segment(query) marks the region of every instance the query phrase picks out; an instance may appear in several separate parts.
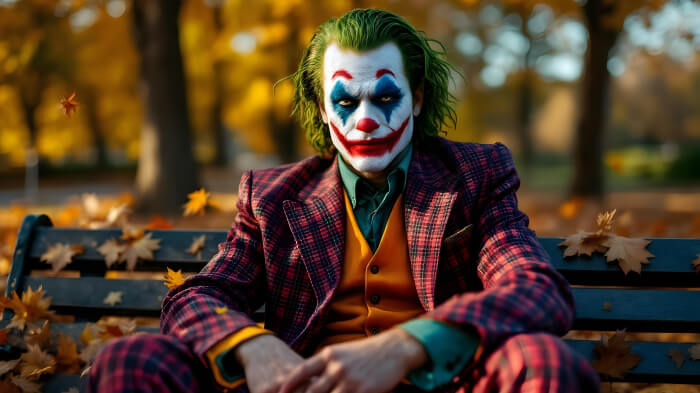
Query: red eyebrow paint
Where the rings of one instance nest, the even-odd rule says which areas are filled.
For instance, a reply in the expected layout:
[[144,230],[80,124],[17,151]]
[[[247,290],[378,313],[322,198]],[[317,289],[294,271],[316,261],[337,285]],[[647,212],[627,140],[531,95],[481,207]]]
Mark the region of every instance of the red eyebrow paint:
[[376,78],[378,79],[382,76],[386,74],[389,74],[395,77],[394,73],[388,69],[384,68],[380,69],[376,72]]
[[352,75],[347,71],[342,69],[338,70],[333,74],[333,75],[331,79],[342,76],[348,79],[353,79]]

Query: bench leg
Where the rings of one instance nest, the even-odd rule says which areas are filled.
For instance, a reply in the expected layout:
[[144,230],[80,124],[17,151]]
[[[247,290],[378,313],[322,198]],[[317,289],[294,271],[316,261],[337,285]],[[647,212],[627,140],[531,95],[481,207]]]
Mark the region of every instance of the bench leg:
[[152,333],[134,335],[110,341],[96,356],[89,374],[86,393],[125,393],[152,392],[191,393],[216,391],[211,373],[183,343],[171,336]]

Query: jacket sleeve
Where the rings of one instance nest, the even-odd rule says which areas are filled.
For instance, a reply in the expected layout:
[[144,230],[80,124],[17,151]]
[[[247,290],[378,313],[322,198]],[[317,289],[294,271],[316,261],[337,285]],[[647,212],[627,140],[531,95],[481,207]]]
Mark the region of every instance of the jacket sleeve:
[[[264,264],[260,229],[251,209],[251,192],[252,172],[246,172],[241,178],[237,203],[238,213],[225,242],[219,244],[217,253],[199,273],[188,278],[181,286],[171,289],[163,300],[160,324],[162,333],[175,336],[193,351],[203,363],[208,366],[206,352],[222,340],[245,327],[256,326],[250,315],[263,304],[265,297]],[[225,312],[221,312],[225,308],[229,309]]]
[[424,316],[469,330],[476,330],[480,338],[481,345],[478,353],[490,351],[506,338],[519,333],[541,331],[562,335],[571,328],[575,313],[573,300],[568,282],[557,272],[550,262],[547,254],[536,238],[534,231],[528,228],[529,218],[517,208],[516,191],[520,184],[511,154],[504,145],[496,143],[489,157],[485,183],[486,191],[482,194],[480,213],[475,220],[475,237],[480,235],[477,272],[483,284],[484,290],[455,295]]

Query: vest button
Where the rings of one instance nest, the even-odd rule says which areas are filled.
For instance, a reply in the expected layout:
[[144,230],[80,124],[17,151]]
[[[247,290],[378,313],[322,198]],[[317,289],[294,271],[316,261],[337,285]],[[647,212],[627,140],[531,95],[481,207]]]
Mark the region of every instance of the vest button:
[[375,265],[372,265],[370,268],[370,272],[373,274],[377,274],[379,271],[379,266]]
[[377,304],[380,302],[380,296],[375,294],[376,295],[371,295],[370,300],[371,303],[376,305]]
[[373,335],[377,335],[379,333],[379,329],[377,327],[374,327],[370,328],[370,334]]

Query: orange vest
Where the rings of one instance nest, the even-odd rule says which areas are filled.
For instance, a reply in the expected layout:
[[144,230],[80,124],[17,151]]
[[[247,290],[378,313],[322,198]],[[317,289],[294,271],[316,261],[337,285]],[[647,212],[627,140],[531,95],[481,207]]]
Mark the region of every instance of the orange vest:
[[323,338],[318,348],[328,345],[361,338],[376,334],[424,313],[412,278],[404,223],[403,204],[403,193],[398,197],[392,209],[376,252],[373,254],[358,226],[348,197],[345,192],[346,220],[345,243],[345,253],[340,282],[334,297],[329,306],[328,318],[323,330]]

